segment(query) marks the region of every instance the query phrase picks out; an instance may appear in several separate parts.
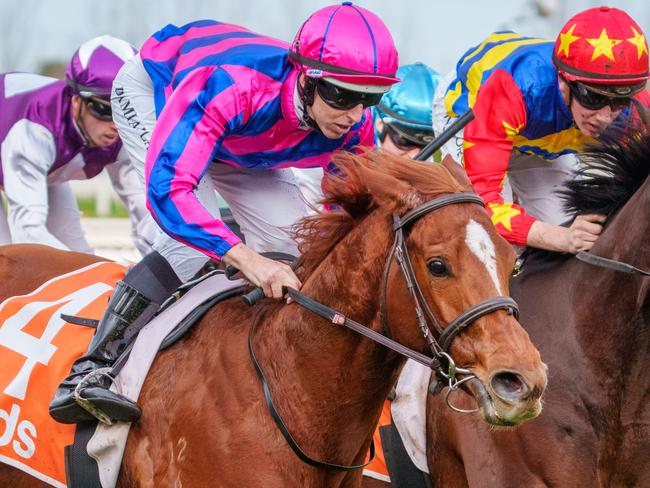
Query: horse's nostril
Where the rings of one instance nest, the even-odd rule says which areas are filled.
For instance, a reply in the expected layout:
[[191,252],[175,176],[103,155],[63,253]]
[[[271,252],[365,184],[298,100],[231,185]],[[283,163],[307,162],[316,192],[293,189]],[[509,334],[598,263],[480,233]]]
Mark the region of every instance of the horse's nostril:
[[521,401],[526,399],[530,395],[530,390],[521,377],[521,376],[515,373],[506,371],[495,374],[492,378],[491,385],[494,392],[502,399],[508,401]]

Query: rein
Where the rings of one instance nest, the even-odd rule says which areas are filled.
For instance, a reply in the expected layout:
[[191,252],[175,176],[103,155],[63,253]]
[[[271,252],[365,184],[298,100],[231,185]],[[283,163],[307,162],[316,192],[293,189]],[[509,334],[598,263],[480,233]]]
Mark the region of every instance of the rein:
[[627,263],[603,257],[586,252],[581,251],[576,254],[577,259],[585,263],[595,266],[614,270],[630,274],[636,274],[644,276],[650,276],[650,271],[643,270]]
[[[380,310],[381,321],[385,331],[389,331],[387,315],[387,288],[389,271],[394,260],[398,263],[414,302],[419,329],[433,354],[428,356],[413,350],[347,317],[342,313],[319,302],[294,289],[287,289],[288,294],[296,303],[338,326],[343,326],[433,370],[437,378],[446,380],[450,389],[449,393],[468,381],[476,378],[469,369],[457,368],[448,351],[453,339],[478,319],[501,309],[518,318],[518,304],[510,297],[500,296],[487,299],[462,312],[444,328],[439,324],[427,303],[412,266],[404,234],[410,225],[429,213],[452,204],[471,203],[485,207],[482,199],[474,193],[462,192],[439,197],[423,204],[408,212],[403,216],[393,215],[393,230],[395,237],[384,268]],[[256,314],[250,327],[248,341],[249,355],[262,384],[265,400],[274,421],[290,446],[301,460],[313,466],[340,471],[350,471],[362,468],[371,462],[374,456],[374,441],[370,446],[371,457],[367,464],[347,466],[316,460],[308,456],[294,440],[274,405],[268,383],[254,353],[253,344],[253,333],[266,308],[262,307]],[[264,296],[261,289],[257,288],[243,297],[245,302],[252,305]],[[437,341],[431,333],[433,327],[440,334]],[[447,400],[447,405],[459,412],[469,412],[455,407]],[[462,379],[457,379],[456,375],[463,375]]]
[[338,471],[352,471],[363,468],[369,464],[374,460],[375,450],[374,439],[371,440],[370,451],[370,458],[368,462],[358,465],[342,465],[314,459],[308,455],[302,450],[289,431],[285,423],[275,407],[267,380],[254,353],[253,346],[253,334],[256,327],[266,310],[266,307],[261,307],[256,314],[249,330],[248,343],[249,354],[257,374],[262,384],[265,401],[273,419],[280,431],[291,448],[302,461],[312,466]]
[[297,303],[310,311],[336,325],[344,326],[359,334],[364,336],[404,356],[432,369],[441,366],[437,358],[424,355],[397,342],[384,335],[373,330],[347,317],[340,312],[317,301],[309,297],[294,289],[290,288],[287,291],[289,296]]

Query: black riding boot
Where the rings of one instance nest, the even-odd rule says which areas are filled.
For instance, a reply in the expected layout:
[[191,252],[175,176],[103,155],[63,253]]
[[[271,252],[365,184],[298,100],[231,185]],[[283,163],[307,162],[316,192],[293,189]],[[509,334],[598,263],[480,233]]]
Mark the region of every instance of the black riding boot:
[[[148,255],[132,269],[128,272],[123,281],[118,282],[86,355],[76,360],[72,367],[72,373],[61,383],[49,408],[50,415],[58,422],[67,424],[76,423],[96,418],[78,404],[75,398],[75,391],[80,382],[90,373],[100,368],[109,368],[157,311],[161,303],[176,290],[181,283],[169,264],[157,252]],[[79,396],[113,421],[133,422],[140,418],[141,411],[137,404],[124,396],[109,390],[111,382],[106,376],[99,374],[85,381],[79,392]]]

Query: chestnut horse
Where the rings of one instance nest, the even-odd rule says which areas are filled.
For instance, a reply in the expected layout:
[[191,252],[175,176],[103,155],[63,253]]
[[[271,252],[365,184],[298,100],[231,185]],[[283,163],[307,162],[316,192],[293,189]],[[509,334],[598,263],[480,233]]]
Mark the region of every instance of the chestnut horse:
[[[650,278],[640,273],[629,274],[556,255],[533,253],[524,265],[524,273],[511,281],[512,291],[520,305],[522,322],[549,365],[549,381],[542,414],[534,421],[512,430],[493,430],[472,419],[460,418],[446,410],[439,398],[428,398],[428,463],[434,486],[445,487],[633,487],[650,486]],[[628,144],[607,144],[582,156],[587,166],[580,178],[571,183],[567,194],[569,206],[578,213],[598,213],[609,215],[606,227],[589,254],[618,260],[646,270],[650,269],[650,136]]]
[[[123,487],[289,487],[308,486],[339,487],[361,486],[361,470],[342,471],[307,465],[292,450],[274,422],[265,403],[262,387],[249,357],[247,338],[255,316],[260,318],[252,337],[255,354],[266,376],[275,405],[296,442],[312,458],[346,466],[363,463],[382,405],[404,362],[404,357],[347,329],[324,320],[295,302],[290,304],[268,300],[249,308],[239,299],[231,299],[214,306],[180,343],[157,356],[141,393],[142,419],[132,427],[118,484]],[[396,342],[424,354],[429,347],[421,332],[413,298],[397,264],[390,260],[395,218],[444,195],[459,195],[472,189],[462,171],[454,164],[447,166],[415,162],[395,156],[373,153],[363,156],[341,155],[337,158],[343,177],[327,176],[329,203],[339,208],[301,223],[302,254],[300,272],[303,293],[380,333],[385,329]],[[448,324],[463,312],[495,296],[504,299],[515,258],[513,250],[495,231],[484,208],[466,199],[418,215],[404,231],[406,252],[424,300],[440,324]],[[497,424],[514,423],[538,415],[547,372],[539,354],[512,313],[500,308],[478,317],[455,338],[449,351],[458,365],[469,368],[483,388],[482,406],[486,419]],[[90,259],[73,253],[16,246],[3,248],[0,258],[0,298],[26,290],[24,274],[31,275],[30,288],[47,277],[80,267]],[[25,476],[4,466],[0,473],[1,486],[38,486],[34,479],[23,485]],[[53,258],[69,260],[66,265],[54,265]],[[435,338],[441,331],[430,330]]]

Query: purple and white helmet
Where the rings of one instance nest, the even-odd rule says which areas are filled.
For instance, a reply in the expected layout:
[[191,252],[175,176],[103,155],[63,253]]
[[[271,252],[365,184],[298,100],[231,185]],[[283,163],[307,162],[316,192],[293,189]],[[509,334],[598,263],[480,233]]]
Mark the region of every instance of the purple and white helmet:
[[136,53],[137,49],[127,42],[108,35],[103,35],[92,39],[82,44],[75,53],[66,69],[66,81],[73,89],[75,93],[85,98],[94,96],[105,99],[110,99],[113,80],[124,63]]

